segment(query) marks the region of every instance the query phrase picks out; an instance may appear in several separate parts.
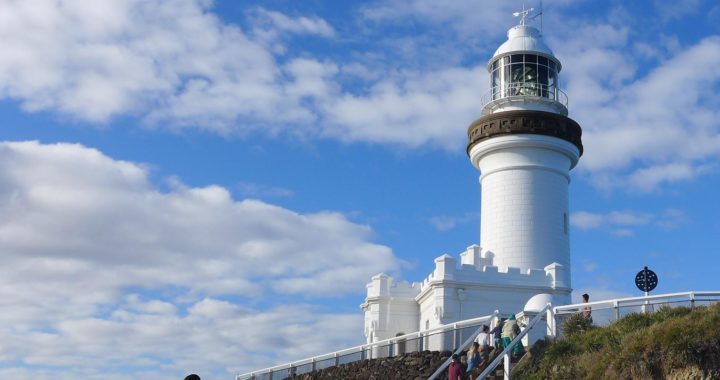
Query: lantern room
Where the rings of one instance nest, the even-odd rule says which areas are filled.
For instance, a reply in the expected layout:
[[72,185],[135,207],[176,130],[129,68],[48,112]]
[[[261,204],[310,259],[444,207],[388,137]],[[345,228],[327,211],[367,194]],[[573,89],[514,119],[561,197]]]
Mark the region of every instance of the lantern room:
[[511,28],[508,32],[508,40],[497,49],[487,66],[491,80],[491,89],[483,98],[483,114],[488,114],[519,109],[545,111],[567,115],[567,97],[559,88],[558,75],[561,69],[561,63],[543,41],[539,29],[522,24]]

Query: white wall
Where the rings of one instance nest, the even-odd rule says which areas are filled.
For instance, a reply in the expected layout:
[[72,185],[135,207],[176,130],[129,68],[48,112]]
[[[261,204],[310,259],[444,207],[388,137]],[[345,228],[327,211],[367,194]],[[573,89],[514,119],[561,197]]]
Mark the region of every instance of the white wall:
[[569,209],[568,192],[569,172],[577,162],[580,153],[574,145],[561,139],[539,135],[511,135],[492,138],[475,145],[470,152],[472,162],[481,171],[481,244],[483,251],[492,254],[495,265],[501,268],[516,267],[524,271],[531,269],[540,269],[552,263],[559,263],[567,269],[568,277],[562,280],[570,287]]

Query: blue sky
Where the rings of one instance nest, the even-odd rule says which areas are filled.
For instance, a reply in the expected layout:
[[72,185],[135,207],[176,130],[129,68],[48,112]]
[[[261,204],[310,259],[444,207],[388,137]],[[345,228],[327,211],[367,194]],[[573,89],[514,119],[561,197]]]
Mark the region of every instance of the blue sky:
[[[433,269],[433,258],[445,253],[455,255],[479,240],[479,176],[465,155],[466,127],[480,115],[480,98],[490,88],[485,64],[515,21],[510,14],[522,8],[522,1],[370,1],[366,2],[165,0],[161,1],[22,1],[0,1],[0,219],[0,375],[12,379],[176,379],[195,371],[205,379],[227,379],[238,373],[363,343],[361,304],[368,277],[382,271],[404,280],[419,281]],[[715,1],[544,1],[544,36],[562,63],[561,86],[568,95],[570,115],[583,126],[585,154],[571,176],[572,280],[576,293],[590,292],[594,299],[637,294],[633,275],[646,264],[660,276],[657,293],[717,289],[720,168],[720,7]]]

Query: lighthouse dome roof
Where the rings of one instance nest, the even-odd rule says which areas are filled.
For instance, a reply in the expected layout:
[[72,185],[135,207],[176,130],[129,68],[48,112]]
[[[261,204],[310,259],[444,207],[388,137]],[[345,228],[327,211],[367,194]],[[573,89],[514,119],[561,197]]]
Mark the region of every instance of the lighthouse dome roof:
[[531,26],[525,25],[518,25],[508,30],[508,40],[501,45],[495,52],[491,60],[492,62],[498,57],[517,52],[524,53],[535,53],[546,56],[550,58],[555,58],[553,52],[545,43],[539,30]]

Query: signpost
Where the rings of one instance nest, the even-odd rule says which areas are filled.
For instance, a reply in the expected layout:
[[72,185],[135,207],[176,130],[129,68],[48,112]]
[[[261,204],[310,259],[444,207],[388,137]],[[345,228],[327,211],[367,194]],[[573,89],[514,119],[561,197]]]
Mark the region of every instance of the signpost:
[[[646,297],[649,295],[649,292],[655,289],[658,283],[658,278],[656,274],[645,265],[644,269],[637,273],[635,280],[636,285],[639,290],[643,291]],[[644,306],[643,304],[642,311],[647,313],[647,300]]]

